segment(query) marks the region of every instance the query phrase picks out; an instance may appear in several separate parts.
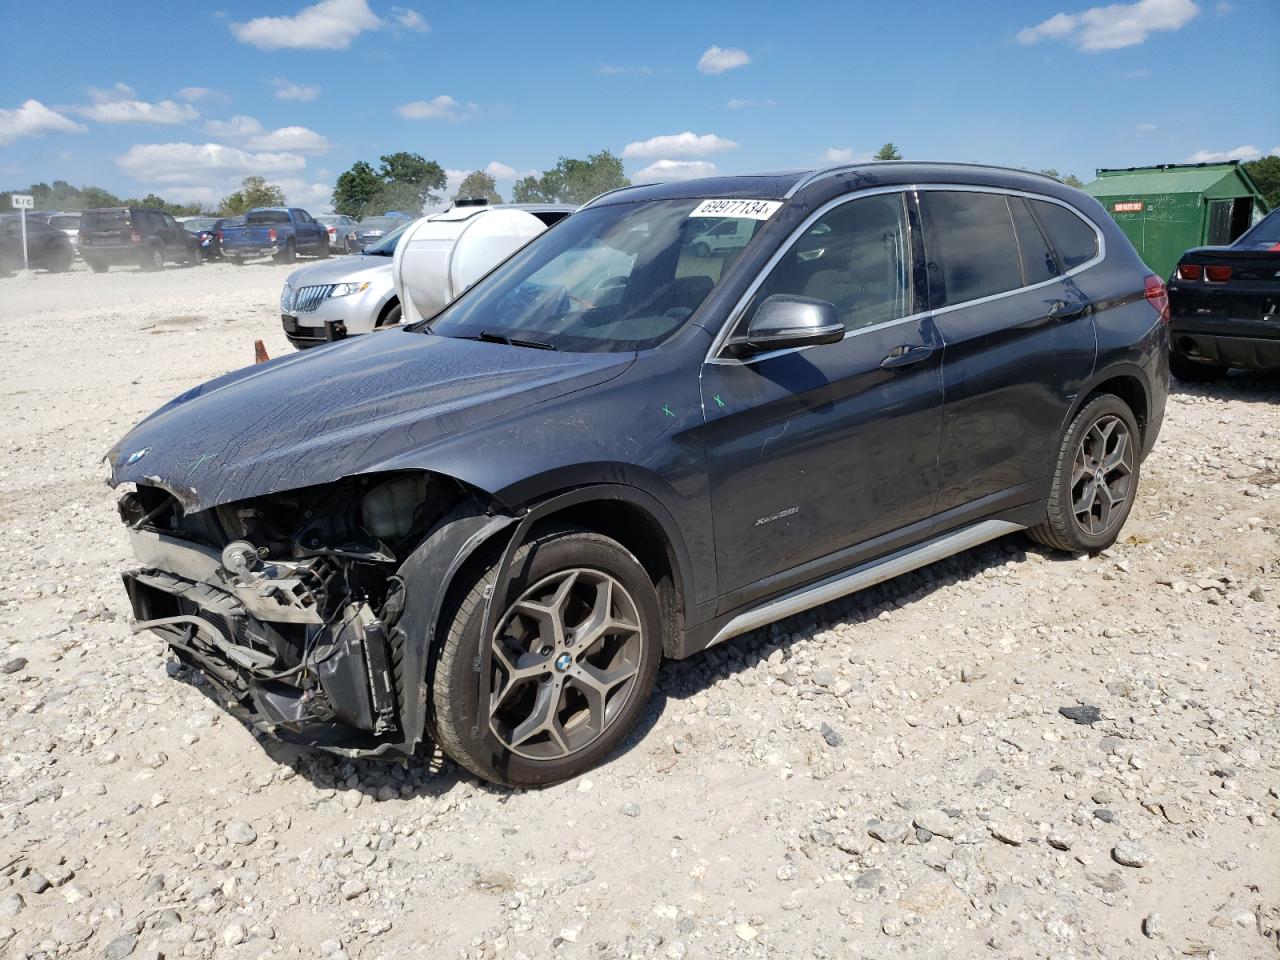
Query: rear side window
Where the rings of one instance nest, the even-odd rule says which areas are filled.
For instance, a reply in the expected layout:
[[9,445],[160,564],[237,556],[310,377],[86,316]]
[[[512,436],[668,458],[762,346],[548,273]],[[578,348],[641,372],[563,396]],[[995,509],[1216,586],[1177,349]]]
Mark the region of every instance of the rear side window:
[[1056,278],[1060,273],[1056,259],[1039,226],[1031,214],[1025,200],[1019,197],[1010,197],[1009,201],[1018,241],[1018,245],[1027,286]]
[[1070,270],[1094,258],[1098,252],[1098,243],[1096,231],[1078,215],[1061,205],[1039,200],[1030,200],[1031,207],[1056,251],[1064,269]]
[[246,215],[245,223],[249,225],[272,224],[281,224],[290,222],[288,212],[283,210],[255,210]]
[[926,235],[931,284],[941,280],[942,290],[933,292],[934,307],[966,302],[1023,287],[1021,262],[1008,203],[1004,195],[978,192],[926,191],[921,194],[929,212],[930,227]]

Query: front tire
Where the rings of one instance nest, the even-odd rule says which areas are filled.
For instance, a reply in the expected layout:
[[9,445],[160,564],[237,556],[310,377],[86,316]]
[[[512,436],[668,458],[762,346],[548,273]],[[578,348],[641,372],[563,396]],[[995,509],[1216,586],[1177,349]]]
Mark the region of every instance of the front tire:
[[1174,377],[1183,383],[1207,383],[1219,380],[1227,374],[1227,368],[1213,363],[1202,363],[1191,359],[1175,351],[1171,351],[1169,356],[1170,370]]
[[1031,538],[1049,547],[1076,554],[1098,552],[1114,543],[1133,506],[1139,481],[1141,436],[1136,419],[1128,405],[1115,395],[1103,394],[1088,402],[1077,414],[1064,434],[1052,476],[1046,522],[1027,531]]
[[430,679],[433,735],[439,744],[455,761],[485,780],[512,786],[541,786],[565,781],[595,766],[617,747],[640,718],[651,692],[661,656],[661,623],[657,593],[641,563],[617,542],[598,534],[564,526],[547,527],[518,550],[513,560],[507,607],[497,619],[498,631],[491,652],[491,695],[478,736],[473,735],[477,690],[476,660],[480,657],[485,590],[496,582],[496,563],[490,565],[471,583],[455,593],[442,621],[443,642]]
[[163,269],[165,261],[163,250],[157,246],[151,246],[144,254],[141,266],[144,271],[159,271]]

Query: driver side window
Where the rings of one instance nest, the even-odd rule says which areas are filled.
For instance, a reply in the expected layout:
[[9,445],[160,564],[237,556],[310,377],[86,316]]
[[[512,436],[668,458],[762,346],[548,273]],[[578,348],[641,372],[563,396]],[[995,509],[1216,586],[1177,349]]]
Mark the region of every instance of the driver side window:
[[911,256],[903,194],[894,193],[858,198],[837,206],[812,224],[789,248],[756,293],[745,315],[749,318],[761,302],[773,295],[801,296],[831,302],[848,332],[908,316],[911,311]]

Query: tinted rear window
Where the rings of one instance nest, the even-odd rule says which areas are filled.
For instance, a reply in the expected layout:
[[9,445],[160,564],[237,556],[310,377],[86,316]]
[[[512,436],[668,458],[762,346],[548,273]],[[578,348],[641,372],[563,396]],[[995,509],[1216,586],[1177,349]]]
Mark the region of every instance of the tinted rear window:
[[81,229],[92,230],[96,229],[105,230],[119,229],[129,224],[129,214],[127,210],[106,210],[102,211],[88,211],[83,214],[81,220]]
[[286,223],[290,222],[288,211],[262,210],[260,211],[252,211],[245,216],[245,223],[249,225],[262,224],[271,224]]
[[1064,268],[1070,270],[1094,258],[1098,251],[1096,231],[1078,215],[1061,205],[1039,200],[1030,200],[1031,206],[1055,249]]
[[391,230],[405,222],[396,218],[382,217],[372,217],[364,220],[359,223],[360,230]]
[[943,290],[933,295],[935,307],[965,302],[1016,289],[1023,285],[1021,263],[1008,204],[1004,195],[974,192],[927,191],[922,194],[929,212],[931,227],[927,234],[928,259],[940,268],[931,277],[941,276]]
[[1025,200],[1019,197],[1010,197],[1009,202],[1015,226],[1025,279],[1028,285],[1039,283],[1057,277],[1060,273],[1054,254],[1044,237],[1041,229],[1030,213]]
[[53,227],[60,230],[74,230],[79,227],[81,218],[78,213],[73,215],[62,215],[51,217],[48,223]]
[[1237,240],[1234,246],[1253,249],[1261,248],[1266,249],[1280,243],[1280,209],[1269,214]]

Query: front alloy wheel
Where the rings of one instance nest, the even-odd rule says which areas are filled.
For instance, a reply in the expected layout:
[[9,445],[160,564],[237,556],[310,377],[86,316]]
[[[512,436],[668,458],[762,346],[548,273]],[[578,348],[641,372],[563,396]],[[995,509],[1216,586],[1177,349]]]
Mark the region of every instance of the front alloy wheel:
[[488,723],[493,734],[512,753],[534,760],[561,759],[588,747],[602,736],[628,698],[638,675],[644,638],[634,600],[614,578],[597,570],[575,568],[555,573],[528,590],[509,610],[492,643],[492,676]]
[[[507,596],[511,598],[487,644],[481,642],[486,592],[497,580],[494,565],[475,578],[444,620],[445,636],[429,680],[432,693],[431,733],[440,746],[456,761],[484,779],[516,786],[546,785],[574,777],[600,762],[624,739],[643,713],[661,655],[661,623],[656,590],[642,564],[620,544],[599,534],[562,526],[545,527],[515,553]],[[487,645],[487,697],[478,703],[478,669]]]
[[1120,510],[1128,503],[1134,475],[1133,467],[1134,447],[1128,426],[1117,416],[1104,416],[1093,423],[1080,440],[1073,467],[1072,482],[1073,515],[1082,530],[1089,535],[1105,534],[1120,517]]

